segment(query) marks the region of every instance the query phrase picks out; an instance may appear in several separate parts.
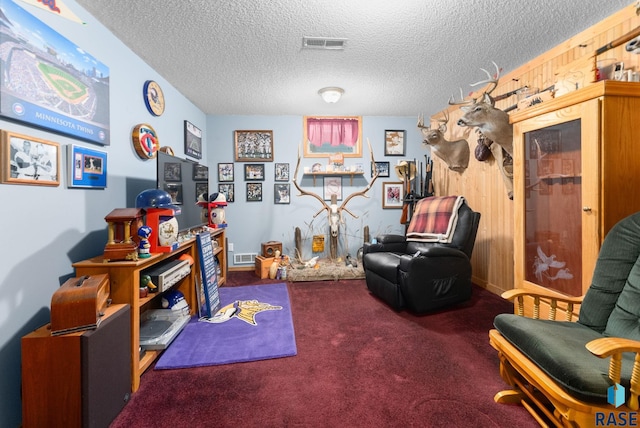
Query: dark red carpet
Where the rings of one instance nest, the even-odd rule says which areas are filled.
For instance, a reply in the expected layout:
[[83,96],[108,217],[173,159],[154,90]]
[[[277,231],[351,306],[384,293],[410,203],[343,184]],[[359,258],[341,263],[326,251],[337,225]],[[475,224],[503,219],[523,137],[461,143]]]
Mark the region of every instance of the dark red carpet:
[[[115,427],[184,427],[188,426],[249,427],[388,427],[405,426],[430,427],[536,427],[534,419],[522,407],[494,404],[493,395],[506,386],[499,376],[497,355],[488,342],[488,331],[496,314],[513,311],[511,305],[497,296],[475,286],[472,301],[439,312],[423,316],[395,312],[368,292],[364,280],[288,283],[298,354],[293,357],[202,368],[169,370],[149,370],[142,376],[140,388],[111,426]],[[268,283],[247,272],[229,274],[228,286]]]

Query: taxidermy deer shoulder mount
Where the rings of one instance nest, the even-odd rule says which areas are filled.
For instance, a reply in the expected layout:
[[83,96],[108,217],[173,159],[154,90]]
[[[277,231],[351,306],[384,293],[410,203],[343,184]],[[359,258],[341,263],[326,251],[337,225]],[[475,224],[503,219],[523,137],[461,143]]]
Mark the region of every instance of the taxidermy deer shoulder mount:
[[455,101],[453,95],[449,101],[449,105],[461,105],[461,109],[464,113],[456,124],[466,127],[474,127],[493,143],[490,147],[502,175],[509,199],[513,199],[513,167],[512,163],[513,149],[513,128],[509,121],[508,113],[494,107],[494,101],[490,94],[497,87],[500,71],[498,65],[493,61],[496,71],[496,78],[492,77],[487,70],[482,69],[489,79],[470,84],[476,86],[482,84],[490,84],[488,88],[479,99]]
[[496,70],[496,76],[494,79],[487,70],[481,69],[487,74],[488,79],[471,84],[471,86],[476,86],[482,84],[490,84],[490,88],[486,90],[479,99],[455,101],[452,96],[448,104],[453,105],[459,105],[464,114],[458,121],[458,125],[468,127],[474,127],[478,129],[489,139],[500,146],[511,156],[513,156],[513,133],[512,126],[509,122],[509,114],[499,109],[495,108],[493,99],[490,95],[497,86],[499,79],[499,67],[494,63]]
[[[327,204],[322,197],[315,193],[304,190],[298,185],[297,178],[301,158],[300,151],[298,148],[298,157],[293,179],[293,184],[300,193],[298,196],[302,196],[306,195],[314,197],[322,204],[322,208],[312,217],[316,217],[322,212],[326,211],[328,216],[331,236],[336,239],[339,234],[339,225],[344,224],[343,211],[349,213],[353,218],[358,218],[358,216],[349,211],[346,206],[351,199],[357,196],[369,197],[366,194],[370,189],[378,177],[378,173],[377,168],[374,175],[366,188],[360,191],[353,193],[345,198],[341,205],[338,207],[336,198],[332,196],[331,204]],[[374,166],[375,162],[370,143],[367,141],[371,157],[371,165]]]
[[433,129],[429,126],[424,126],[424,117],[421,115],[418,120],[417,126],[421,131],[424,138],[423,145],[430,147],[433,154],[437,156],[443,160],[451,170],[461,173],[467,169],[470,156],[470,151],[468,143],[466,139],[462,139],[450,141],[445,139],[445,135],[449,119],[448,112],[444,109],[444,120],[438,119],[440,125],[437,129]]

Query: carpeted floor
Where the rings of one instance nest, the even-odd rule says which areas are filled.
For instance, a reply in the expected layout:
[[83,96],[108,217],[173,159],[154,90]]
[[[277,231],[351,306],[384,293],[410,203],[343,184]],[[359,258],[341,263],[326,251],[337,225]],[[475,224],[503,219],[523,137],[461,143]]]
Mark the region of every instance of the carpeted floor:
[[[389,427],[404,426],[427,427],[533,427],[538,426],[525,409],[517,406],[496,404],[493,400],[495,393],[506,387],[499,375],[497,354],[488,343],[488,331],[496,314],[513,311],[510,303],[476,286],[471,301],[439,312],[423,316],[395,312],[369,293],[363,280],[288,283],[298,352],[296,357],[218,366],[175,370],[148,370],[142,377],[140,387],[111,427],[185,427],[189,426],[310,427]],[[227,286],[246,285],[253,278],[248,274],[230,273]],[[264,282],[253,275],[254,283]]]

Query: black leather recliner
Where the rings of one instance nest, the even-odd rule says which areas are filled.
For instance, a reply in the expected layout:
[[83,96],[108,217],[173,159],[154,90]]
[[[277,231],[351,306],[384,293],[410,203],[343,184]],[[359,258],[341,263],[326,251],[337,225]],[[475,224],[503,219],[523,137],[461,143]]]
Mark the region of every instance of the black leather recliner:
[[470,299],[472,290],[471,276],[472,269],[470,260],[475,241],[481,213],[473,211],[465,201],[459,206],[457,224],[450,243],[408,241],[404,235],[384,235],[377,237],[377,243],[365,243],[363,250],[363,263],[367,286],[370,292],[390,305],[394,310],[399,311],[405,308],[415,313],[424,313]]

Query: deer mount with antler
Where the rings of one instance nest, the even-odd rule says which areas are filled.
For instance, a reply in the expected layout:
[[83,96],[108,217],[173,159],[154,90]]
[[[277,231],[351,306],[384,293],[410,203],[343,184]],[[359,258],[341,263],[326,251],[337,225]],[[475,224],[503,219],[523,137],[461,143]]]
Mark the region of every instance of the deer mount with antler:
[[482,69],[489,78],[470,85],[475,86],[489,83],[489,88],[485,90],[479,99],[474,98],[470,100],[454,101],[453,95],[449,101],[449,105],[461,105],[461,109],[464,113],[456,124],[466,127],[474,127],[478,130],[494,143],[489,147],[497,162],[505,184],[509,198],[513,199],[513,171],[512,167],[513,145],[513,128],[509,121],[508,113],[496,108],[494,100],[490,95],[497,87],[500,71],[499,67],[493,62],[496,69],[496,74],[493,78],[487,70]]
[[470,151],[468,143],[466,139],[462,139],[449,141],[445,139],[445,135],[449,119],[448,112],[444,109],[444,120],[438,119],[440,125],[437,129],[433,129],[429,126],[424,126],[424,117],[421,115],[418,120],[417,126],[421,131],[424,138],[423,145],[431,147],[432,152],[446,163],[449,169],[460,173],[465,171],[468,166],[470,155]]
[[474,86],[485,84],[490,84],[490,88],[484,91],[482,95],[478,100],[474,98],[470,100],[454,101],[452,96],[449,102],[450,105],[459,105],[464,114],[458,121],[458,125],[468,127],[474,127],[478,129],[489,139],[500,146],[511,156],[513,156],[513,131],[512,126],[509,121],[509,116],[507,112],[497,109],[494,105],[494,101],[490,94],[494,91],[498,84],[500,69],[494,61],[493,63],[496,69],[496,77],[492,77],[487,70],[482,69],[489,78],[469,85]]
[[[315,218],[321,213],[327,211],[331,236],[335,239],[339,234],[339,226],[344,223],[343,212],[346,212],[354,218],[358,218],[358,216],[349,211],[346,206],[350,200],[357,196],[369,197],[366,194],[371,188],[373,184],[379,175],[377,170],[369,183],[364,190],[353,193],[346,197],[340,206],[337,205],[336,197],[333,197],[330,205],[321,197],[317,194],[309,191],[304,190],[298,185],[297,178],[301,158],[300,155],[300,150],[298,150],[298,157],[293,179],[293,184],[300,193],[298,196],[311,196],[315,198],[322,204],[322,208],[312,217]],[[371,165],[376,165],[370,143],[367,141],[371,157]],[[333,256],[334,249],[331,251]]]

